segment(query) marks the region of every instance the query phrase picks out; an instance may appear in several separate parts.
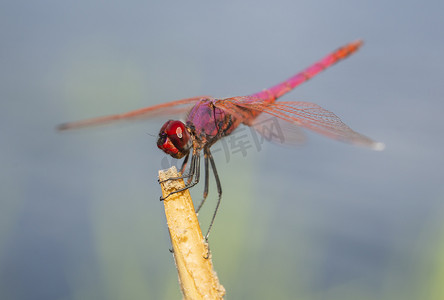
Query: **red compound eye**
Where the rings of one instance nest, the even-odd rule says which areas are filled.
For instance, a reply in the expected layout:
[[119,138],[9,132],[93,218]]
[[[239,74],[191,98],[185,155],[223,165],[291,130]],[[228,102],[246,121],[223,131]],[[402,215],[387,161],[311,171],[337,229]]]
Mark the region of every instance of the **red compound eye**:
[[181,158],[186,155],[189,151],[192,145],[190,136],[184,124],[180,121],[168,120],[162,127],[159,133],[159,138],[157,142],[158,148],[175,158]]

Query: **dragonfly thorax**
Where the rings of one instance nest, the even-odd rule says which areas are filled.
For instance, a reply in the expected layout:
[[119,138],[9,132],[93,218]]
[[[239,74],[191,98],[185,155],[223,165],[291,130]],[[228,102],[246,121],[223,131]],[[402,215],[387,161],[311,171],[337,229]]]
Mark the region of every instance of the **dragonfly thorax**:
[[192,145],[192,140],[188,131],[184,123],[180,121],[174,120],[169,120],[164,124],[160,130],[158,139],[157,144],[158,148],[170,155],[174,158],[179,159],[183,157],[188,154]]

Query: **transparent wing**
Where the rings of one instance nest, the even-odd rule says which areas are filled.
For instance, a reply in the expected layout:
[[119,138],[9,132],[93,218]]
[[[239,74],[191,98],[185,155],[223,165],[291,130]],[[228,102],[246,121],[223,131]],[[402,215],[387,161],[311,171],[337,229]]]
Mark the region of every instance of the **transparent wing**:
[[238,97],[216,100],[215,105],[231,114],[238,119],[243,121],[242,123],[253,128],[261,135],[263,140],[275,143],[295,146],[303,144],[306,140],[305,134],[303,132],[300,127],[288,122],[281,118],[268,114],[264,114],[260,111],[252,108],[252,104],[263,103],[263,101],[251,96],[241,96],[243,97]]
[[207,96],[199,96],[201,97],[196,97],[178,100],[160,104],[127,112],[125,113],[105,116],[60,124],[57,128],[59,130],[66,130],[101,125],[123,120],[131,120],[169,116],[183,114],[189,111],[196,103],[205,98],[210,98]]
[[266,114],[261,114],[249,125],[253,128],[262,136],[263,140],[274,143],[295,146],[299,146],[305,143],[306,139],[305,135],[301,128],[283,120],[283,119],[273,116]]
[[256,118],[261,112],[281,119],[293,124],[313,131],[328,137],[334,139],[353,144],[369,147],[376,150],[383,150],[384,144],[376,142],[369,138],[354,131],[340,120],[335,114],[323,108],[316,104],[307,102],[275,102],[269,103],[261,101],[255,101],[249,97],[236,97],[217,101],[216,104],[231,112],[238,117],[242,117],[245,123],[251,126]]

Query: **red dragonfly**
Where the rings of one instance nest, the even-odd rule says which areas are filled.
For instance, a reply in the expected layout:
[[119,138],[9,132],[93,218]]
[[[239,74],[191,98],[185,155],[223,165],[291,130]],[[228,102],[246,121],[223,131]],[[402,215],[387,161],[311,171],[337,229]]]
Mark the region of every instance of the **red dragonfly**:
[[[200,156],[203,151],[205,173],[203,199],[195,212],[198,212],[207,198],[209,185],[209,164],[211,164],[212,171],[215,178],[218,194],[217,205],[205,238],[207,240],[221,200],[222,188],[210,148],[218,140],[230,134],[240,125],[254,126],[260,115],[268,115],[277,118],[297,127],[305,128],[334,139],[353,144],[369,147],[375,150],[382,150],[384,145],[354,131],[345,124],[334,114],[313,103],[303,102],[276,102],[277,99],[322,71],[355,52],[361,47],[362,41],[358,40],[341,47],[306,69],[286,80],[270,88],[248,96],[235,97],[220,99],[204,96],[189,98],[156,105],[120,114],[95,118],[59,125],[58,130],[65,130],[108,123],[120,120],[127,120],[163,116],[183,113],[187,113],[185,123],[177,120],[168,120],[160,130],[157,143],[158,148],[177,159],[184,158],[181,170],[183,178],[188,178],[184,190],[192,187],[198,183],[200,178]],[[191,160],[188,172],[184,173],[191,154]],[[173,180],[179,178],[171,178],[167,180]]]

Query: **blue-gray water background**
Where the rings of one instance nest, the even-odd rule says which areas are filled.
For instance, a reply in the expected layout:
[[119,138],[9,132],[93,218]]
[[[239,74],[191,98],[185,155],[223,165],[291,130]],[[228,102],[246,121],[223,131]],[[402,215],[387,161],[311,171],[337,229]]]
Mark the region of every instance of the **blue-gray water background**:
[[[125,111],[172,100],[201,95],[224,97],[250,94],[283,80],[343,44],[362,37],[366,43],[359,52],[286,95],[283,99],[314,102],[338,114],[351,128],[387,144],[383,153],[346,145],[309,133],[305,147],[283,147],[265,143],[260,151],[250,147],[245,158],[241,152],[231,153],[228,164],[222,150],[215,155],[225,194],[210,241],[216,270],[231,299],[444,299],[441,283],[444,279],[444,144],[443,140],[444,80],[444,3],[440,1],[183,1],[1,1],[0,13],[0,299],[180,299],[180,295],[163,212],[157,175],[166,156],[156,148],[155,137],[164,119],[60,134],[54,130],[57,123]],[[215,190],[213,181],[208,202],[200,217],[205,228],[214,206]],[[192,190],[193,199],[200,200],[201,187]]]

